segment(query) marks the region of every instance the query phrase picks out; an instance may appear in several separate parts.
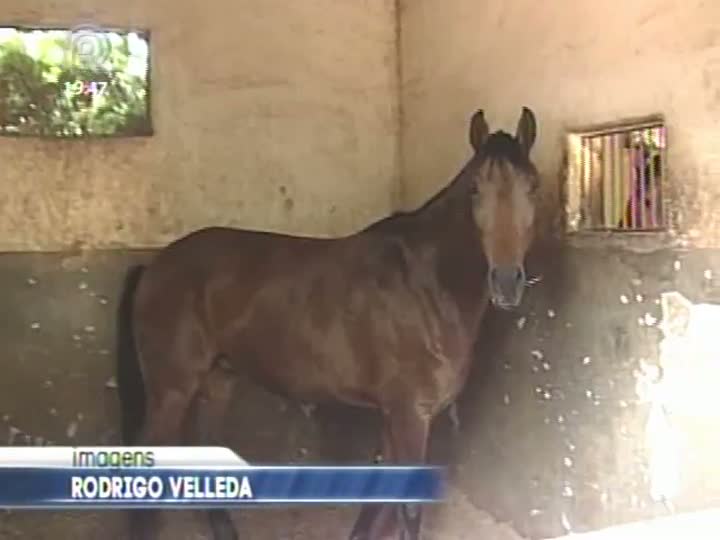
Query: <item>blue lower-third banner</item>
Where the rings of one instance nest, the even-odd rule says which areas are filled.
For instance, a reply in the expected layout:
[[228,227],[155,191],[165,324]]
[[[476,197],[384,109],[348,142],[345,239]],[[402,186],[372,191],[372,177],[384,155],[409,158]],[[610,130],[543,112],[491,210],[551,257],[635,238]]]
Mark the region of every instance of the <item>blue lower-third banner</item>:
[[131,468],[81,467],[7,467],[0,467],[0,507],[11,508],[162,507],[220,507],[265,504],[326,503],[361,503],[365,502],[418,503],[442,500],[444,492],[444,470],[434,467],[285,467],[195,467],[159,468],[153,467]]

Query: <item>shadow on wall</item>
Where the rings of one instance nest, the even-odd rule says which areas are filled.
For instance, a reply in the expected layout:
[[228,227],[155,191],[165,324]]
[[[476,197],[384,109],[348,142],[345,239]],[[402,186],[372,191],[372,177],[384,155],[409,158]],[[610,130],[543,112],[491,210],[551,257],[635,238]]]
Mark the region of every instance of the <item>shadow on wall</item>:
[[458,407],[459,429],[454,436],[449,422],[439,424],[434,449],[440,461],[450,463],[454,482],[476,508],[486,509],[498,520],[511,523],[520,534],[529,538],[550,538],[683,512],[712,508],[720,503],[720,475],[713,456],[720,455],[720,432],[716,415],[720,376],[716,362],[718,345],[710,328],[720,328],[716,305],[690,303],[672,290],[682,290],[694,298],[708,298],[708,268],[718,267],[718,253],[708,251],[680,254],[668,250],[640,255],[617,249],[558,247],[539,245],[528,265],[530,273],[542,274],[542,281],[530,289],[526,304],[516,313],[491,312],[479,341],[474,369]]

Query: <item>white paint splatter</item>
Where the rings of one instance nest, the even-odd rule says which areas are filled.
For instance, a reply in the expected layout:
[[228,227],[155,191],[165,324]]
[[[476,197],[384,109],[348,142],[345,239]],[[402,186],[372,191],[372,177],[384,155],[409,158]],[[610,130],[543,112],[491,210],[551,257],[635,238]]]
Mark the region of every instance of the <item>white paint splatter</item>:
[[531,354],[536,360],[542,360],[544,356],[542,352],[538,350],[533,350],[532,349]]
[[88,325],[84,327],[84,331],[88,333],[94,333],[96,329],[95,330],[95,326],[91,325]]
[[673,267],[675,271],[679,271],[681,268],[681,264],[680,260],[675,260],[673,266]]
[[711,269],[706,269],[703,274],[705,280],[712,280],[713,276],[713,273]]
[[569,484],[567,484],[563,487],[562,494],[565,497],[573,497],[574,493],[573,489],[572,488]]
[[7,445],[10,446],[12,445],[18,435],[22,433],[19,429],[13,426],[9,426],[8,431],[8,436]]
[[591,363],[591,359],[590,356],[585,356],[584,358],[583,356],[582,363],[584,365],[588,365]]
[[569,520],[565,512],[561,512],[561,522],[563,527],[568,533],[572,532],[572,528],[570,524]]
[[525,325],[527,320],[526,317],[523,316],[516,320],[516,325],[519,330],[523,329]]
[[71,439],[74,438],[77,433],[78,428],[78,424],[76,421],[72,421],[67,427],[66,432],[66,436]]
[[646,326],[654,326],[658,321],[658,319],[648,312],[646,312],[644,316],[644,321]]
[[29,277],[26,281],[28,285],[33,286],[37,284],[38,282],[35,278],[31,277]]
[[636,302],[640,303],[643,302],[643,296],[641,294],[637,294],[635,297]]
[[505,405],[509,405],[510,403],[510,398],[509,394],[506,393],[503,398],[503,401]]
[[460,419],[459,417],[457,403],[452,403],[448,410],[448,414],[452,424],[454,430],[459,432],[460,428]]
[[620,302],[623,304],[627,304],[629,303],[629,299],[626,295],[622,294],[621,296],[620,294]]
[[547,316],[550,318],[555,318],[556,314],[554,310],[552,309],[548,309],[547,312]]
[[311,418],[312,414],[314,411],[316,407],[314,404],[301,404],[300,406],[303,413],[307,418]]
[[113,388],[118,388],[118,384],[116,379],[115,376],[112,376],[106,381],[105,386],[106,388],[115,389]]
[[30,326],[31,329],[36,330],[40,328],[40,323],[38,322],[32,322]]
[[87,283],[83,281],[78,284],[78,289],[81,290],[85,290],[88,288],[88,284]]

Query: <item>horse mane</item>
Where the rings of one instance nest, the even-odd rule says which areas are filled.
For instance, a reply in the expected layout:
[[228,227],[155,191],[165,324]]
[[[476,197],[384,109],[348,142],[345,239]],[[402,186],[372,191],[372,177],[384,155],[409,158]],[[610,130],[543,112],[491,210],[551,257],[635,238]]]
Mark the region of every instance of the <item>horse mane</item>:
[[471,181],[479,167],[487,161],[508,163],[516,168],[532,175],[537,173],[536,169],[515,138],[507,132],[499,130],[489,136],[480,152],[475,153],[453,179],[422,205],[414,209],[405,211],[398,211],[375,224],[422,217],[427,215],[429,217],[446,210],[457,211],[458,205],[465,201],[468,208],[470,203],[468,195],[471,189]]

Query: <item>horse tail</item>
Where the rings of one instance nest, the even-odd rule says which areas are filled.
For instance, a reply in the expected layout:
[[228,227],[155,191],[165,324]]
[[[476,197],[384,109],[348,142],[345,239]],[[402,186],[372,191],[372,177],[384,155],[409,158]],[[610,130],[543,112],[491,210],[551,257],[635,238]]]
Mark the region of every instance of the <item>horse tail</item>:
[[138,265],[131,268],[126,275],[117,313],[116,340],[116,373],[121,413],[122,437],[124,444],[134,444],[144,423],[146,399],[143,379],[138,356],[133,325],[133,308],[136,290],[145,269],[144,265]]

